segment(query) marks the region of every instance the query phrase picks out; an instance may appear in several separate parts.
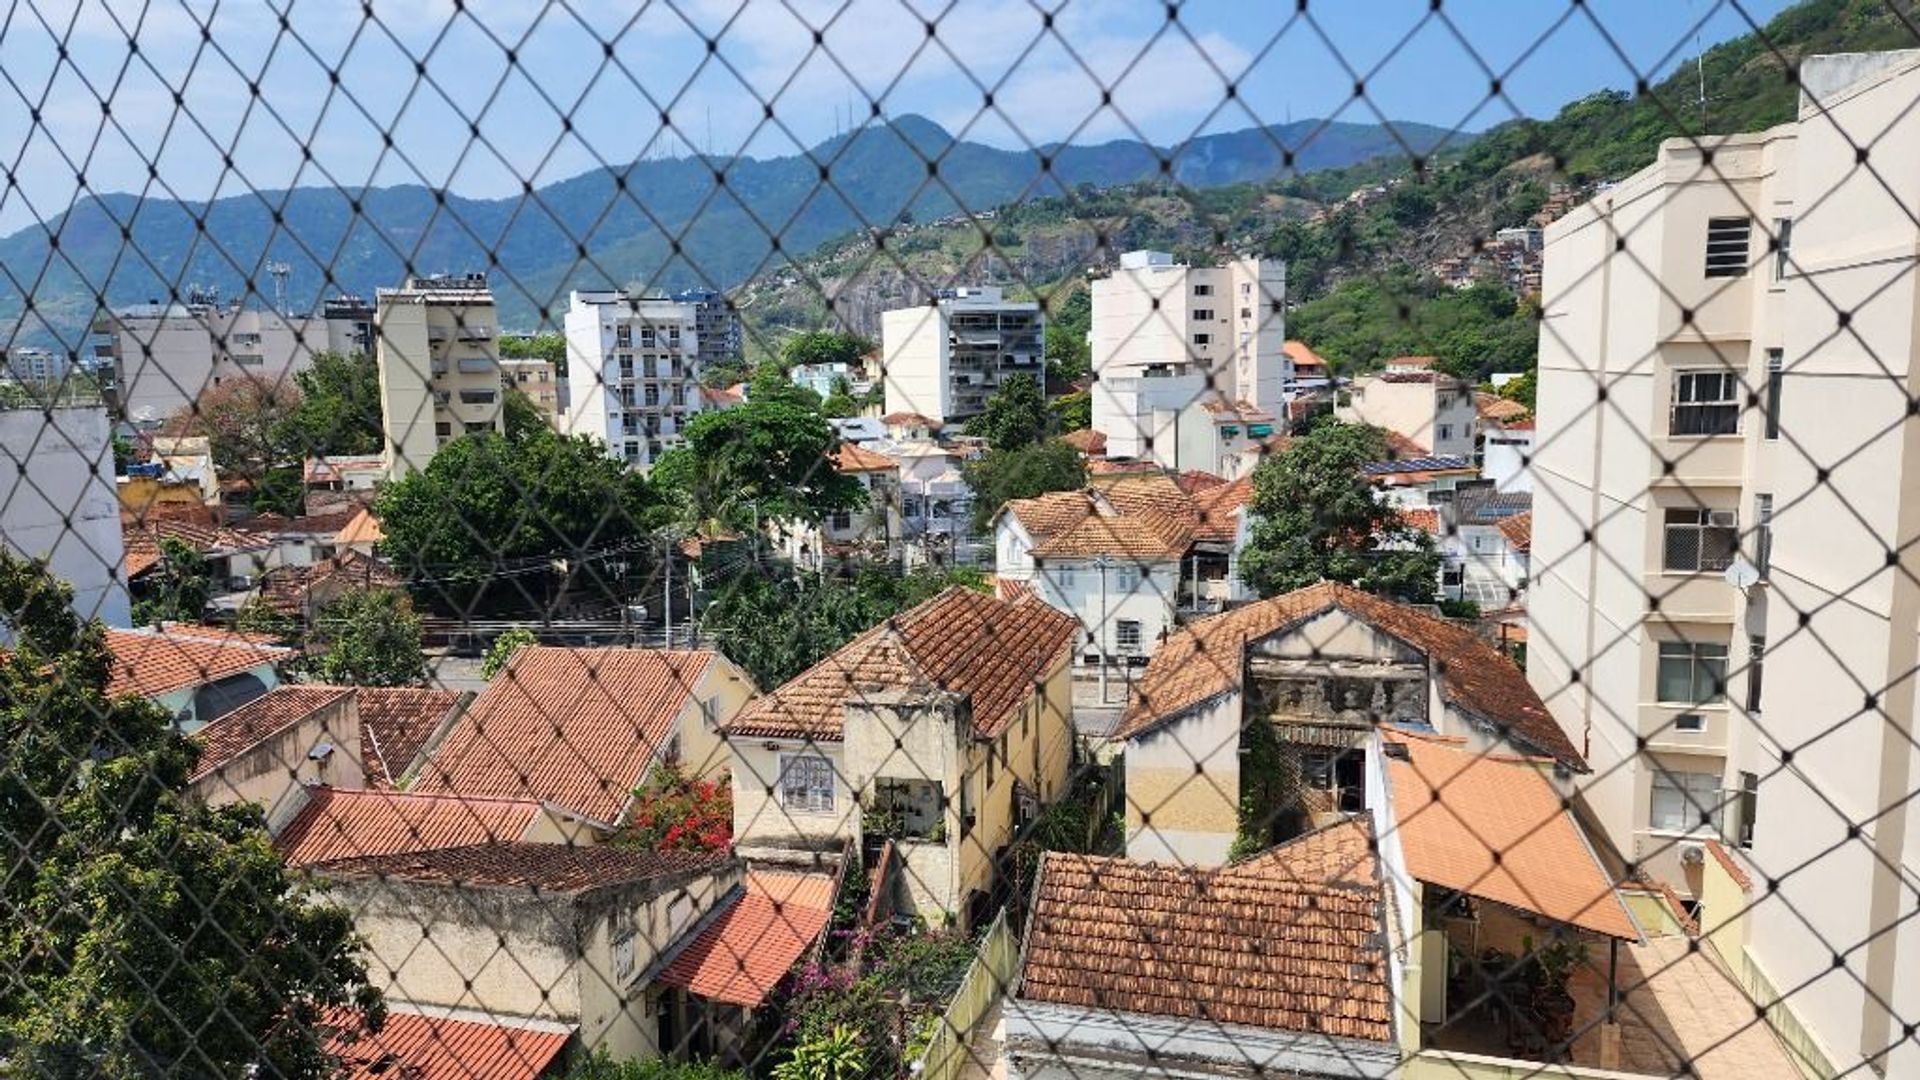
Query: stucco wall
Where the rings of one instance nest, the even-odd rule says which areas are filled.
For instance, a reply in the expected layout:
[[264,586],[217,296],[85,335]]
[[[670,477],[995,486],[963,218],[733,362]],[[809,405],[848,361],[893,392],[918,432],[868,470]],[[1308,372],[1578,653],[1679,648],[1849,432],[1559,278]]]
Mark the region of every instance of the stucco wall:
[[[36,409],[0,409],[0,499],[0,540],[19,555],[46,560],[53,575],[73,585],[75,611],[84,618],[98,618],[113,628],[130,626],[130,603],[123,576],[124,547],[119,518],[120,503],[114,483],[109,423],[104,407],[55,408],[50,414]],[[49,426],[59,434],[49,439]]]
[[1127,854],[1130,859],[1190,865],[1224,864],[1238,827],[1242,698],[1235,692],[1147,734],[1129,740],[1126,749],[1126,798]]
[[[735,844],[741,851],[784,850],[817,851],[833,846],[828,842],[857,836],[859,812],[855,789],[848,784],[848,773],[839,743],[808,743],[802,740],[735,737],[728,739],[733,796]],[[805,753],[826,757],[834,773],[834,794],[832,810],[816,811],[786,807],[780,793],[781,757]]]
[[[269,819],[277,818],[298,785],[324,784],[344,789],[357,789],[365,786],[364,766],[360,759],[361,731],[355,695],[347,694],[228,762],[194,783],[191,792],[211,805],[250,802],[265,806]],[[323,743],[333,748],[320,760],[312,759],[311,752]]]

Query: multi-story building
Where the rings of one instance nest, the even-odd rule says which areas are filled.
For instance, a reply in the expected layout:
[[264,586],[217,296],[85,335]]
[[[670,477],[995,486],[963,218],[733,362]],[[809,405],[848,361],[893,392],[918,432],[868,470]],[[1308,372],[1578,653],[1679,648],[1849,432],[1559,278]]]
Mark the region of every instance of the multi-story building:
[[328,350],[346,355],[370,356],[374,353],[374,340],[375,308],[361,297],[352,295],[342,295],[323,301],[322,316],[326,324]]
[[1535,512],[1528,676],[1594,769],[1580,789],[1584,806],[1626,857],[1700,901],[1702,929],[1812,1075],[1913,1075],[1920,1053],[1901,1025],[1920,1014],[1920,928],[1911,924],[1913,743],[1920,592],[1910,543],[1920,516],[1920,422],[1911,411],[1920,287],[1913,274],[1920,151],[1920,51],[1807,58],[1797,70],[1803,98],[1797,119],[1761,133],[1662,144],[1657,161],[1546,229]]
[[1007,376],[1023,372],[1044,384],[1044,317],[1036,303],[1008,301],[999,287],[981,286],[944,291],[926,304],[892,310],[881,315],[885,407],[888,413],[913,413],[946,422],[977,416]]
[[75,403],[44,409],[38,406],[0,409],[0,523],[0,542],[27,558],[44,560],[51,574],[73,586],[75,612],[85,619],[97,618],[113,628],[130,626],[131,601],[123,568],[124,542],[120,526],[120,505],[113,476],[112,425],[106,410],[97,400],[90,404]]
[[1287,389],[1294,379],[1293,362],[1285,348],[1285,266],[1281,261],[1242,257],[1212,268],[1178,264],[1166,252],[1136,251],[1123,254],[1116,272],[1093,282],[1090,341],[1093,372],[1092,427],[1108,436],[1110,457],[1150,459],[1169,469],[1199,469],[1227,476],[1237,453],[1271,435],[1276,416],[1284,416]]
[[732,301],[723,293],[712,290],[693,289],[676,292],[671,298],[675,303],[692,305],[698,348],[698,360],[702,367],[736,364],[743,358],[744,340],[740,316]]
[[65,357],[48,349],[28,347],[19,347],[5,350],[3,367],[0,371],[0,378],[19,383],[48,386],[58,383],[66,370]]
[[1335,410],[1342,420],[1378,427],[1402,435],[1422,451],[1437,456],[1474,456],[1477,416],[1473,387],[1464,381],[1433,369],[1434,357],[1410,357],[1391,359],[1382,373],[1354,380],[1345,404]]
[[387,475],[395,479],[424,467],[442,445],[463,434],[503,430],[502,377],[498,353],[495,302],[484,273],[455,276],[409,277],[402,288],[378,290],[376,301],[376,356],[385,428]]
[[559,428],[561,413],[559,389],[560,381],[551,362],[537,358],[504,358],[500,361],[503,383],[524,394],[551,426]]
[[564,322],[570,359],[567,377],[568,405],[564,425],[569,433],[591,435],[604,441],[609,453],[640,469],[649,469],[662,453],[679,442],[683,424],[705,406],[698,381],[703,358],[699,329],[703,311],[696,303],[636,296],[622,291],[575,291]]
[[93,323],[92,359],[96,367],[110,368],[111,403],[119,414],[138,424],[156,424],[181,410],[205,391],[241,376],[276,385],[310,365],[313,354],[331,348],[327,319],[316,316],[287,316],[278,312],[223,304],[211,293],[191,293],[184,304],[155,302],[102,312]]

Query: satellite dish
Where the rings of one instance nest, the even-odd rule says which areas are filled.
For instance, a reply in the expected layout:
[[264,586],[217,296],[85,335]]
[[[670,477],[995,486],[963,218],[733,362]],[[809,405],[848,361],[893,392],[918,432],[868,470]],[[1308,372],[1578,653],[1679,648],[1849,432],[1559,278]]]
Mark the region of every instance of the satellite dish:
[[1760,580],[1760,572],[1754,564],[1742,556],[1735,556],[1723,573],[1724,578],[1730,586],[1743,591],[1749,589]]

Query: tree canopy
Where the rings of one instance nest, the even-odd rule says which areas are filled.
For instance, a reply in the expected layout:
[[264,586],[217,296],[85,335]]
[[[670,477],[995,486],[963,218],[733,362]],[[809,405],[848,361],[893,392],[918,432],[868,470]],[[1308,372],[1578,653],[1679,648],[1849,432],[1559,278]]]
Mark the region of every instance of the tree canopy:
[[383,687],[424,685],[428,674],[422,649],[421,623],[405,593],[392,589],[366,589],[344,593],[320,609],[307,635],[308,672],[320,682],[349,685]]
[[781,348],[781,363],[789,369],[795,366],[839,363],[855,367],[860,365],[863,357],[875,347],[872,342],[859,335],[825,330],[800,332],[786,339]]
[[992,450],[1015,451],[1035,444],[1046,438],[1051,417],[1038,380],[1024,373],[1015,373],[1006,377],[996,391],[987,401],[983,412],[967,422],[968,433],[984,437]]
[[71,591],[34,564],[0,550],[0,606],[13,633],[0,672],[0,834],[9,838],[11,873],[0,881],[0,906],[10,913],[0,931],[0,1040],[11,1068],[27,1075],[87,1075],[129,1080],[162,1075],[325,1077],[333,1072],[320,1013],[336,1005],[362,1009],[376,1031],[385,1016],[381,997],[368,983],[348,912],[320,901],[290,872],[268,839],[261,810],[248,802],[213,808],[186,793],[197,747],[174,730],[168,713],[142,698],[107,696],[110,663],[103,630],[74,616]]
[[241,378],[203,389],[194,401],[169,418],[163,429],[170,436],[207,436],[215,466],[224,477],[254,482],[271,469],[298,460],[297,452],[287,441],[288,424],[303,400],[297,387]]
[[1250,509],[1255,518],[1241,566],[1244,580],[1263,596],[1274,596],[1329,579],[1408,602],[1432,602],[1438,582],[1439,560],[1429,534],[1406,523],[1362,474],[1362,465],[1385,457],[1385,440],[1380,430],[1328,419],[1320,422],[1256,468]]
[[311,366],[293,376],[300,398],[274,436],[281,449],[276,456],[282,460],[299,460],[309,456],[369,455],[381,452],[384,442],[378,372],[374,357],[322,351],[313,357]]
[[1396,356],[1437,355],[1443,370],[1478,384],[1494,372],[1522,372],[1532,368],[1537,348],[1538,324],[1534,308],[1497,285],[1483,284],[1457,290],[1428,275],[1405,270],[1346,281],[1324,296],[1300,306],[1289,317],[1288,333],[1309,342],[1344,373],[1374,370]]
[[135,625],[154,625],[162,621],[183,621],[196,622],[204,618],[211,593],[211,570],[208,560],[191,546],[176,537],[166,536],[159,539],[160,561],[146,581],[146,595],[133,604],[132,619]]
[[1078,489],[1085,484],[1087,475],[1085,463],[1079,452],[1065,442],[1055,439],[1012,450],[991,450],[982,458],[965,466],[963,473],[974,495],[973,524],[976,530],[984,531],[1000,508],[1009,500],[1033,497],[1047,492]]
[[513,359],[536,359],[543,360],[553,365],[557,377],[564,377],[568,370],[568,351],[565,336],[556,332],[543,332],[531,336],[503,335],[499,338],[499,351],[502,358]]

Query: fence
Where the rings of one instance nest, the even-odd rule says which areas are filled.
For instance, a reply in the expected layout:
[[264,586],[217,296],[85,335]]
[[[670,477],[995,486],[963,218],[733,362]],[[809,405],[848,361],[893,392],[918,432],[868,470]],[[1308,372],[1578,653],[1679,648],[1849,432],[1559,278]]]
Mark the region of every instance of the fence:
[[912,1074],[925,1080],[955,1080],[970,1070],[990,1067],[976,1060],[968,1045],[996,1004],[1002,1000],[1015,978],[1020,942],[1010,929],[1003,909],[979,940],[979,953],[933,1031],[932,1038],[919,1059],[910,1065]]

